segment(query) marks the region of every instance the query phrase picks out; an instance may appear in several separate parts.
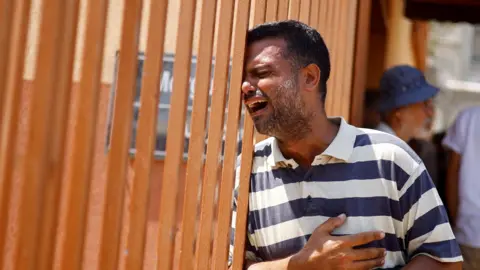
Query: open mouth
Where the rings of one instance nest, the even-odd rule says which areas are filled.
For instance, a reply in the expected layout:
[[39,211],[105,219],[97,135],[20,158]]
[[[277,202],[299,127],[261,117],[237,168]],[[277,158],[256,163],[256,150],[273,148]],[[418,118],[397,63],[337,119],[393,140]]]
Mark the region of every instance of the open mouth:
[[267,107],[268,103],[266,100],[257,100],[252,102],[247,105],[249,109],[252,114],[255,114],[261,111]]

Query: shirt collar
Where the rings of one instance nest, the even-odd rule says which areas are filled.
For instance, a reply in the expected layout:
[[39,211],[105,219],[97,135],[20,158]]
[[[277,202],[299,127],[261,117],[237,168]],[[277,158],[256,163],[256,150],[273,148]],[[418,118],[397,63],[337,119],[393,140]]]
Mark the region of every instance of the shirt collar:
[[356,137],[357,131],[355,127],[348,124],[342,117],[336,118],[329,118],[340,125],[338,133],[334,139],[328,147],[322,154],[333,157],[346,162],[348,161],[353,151],[355,141]]
[[376,129],[383,132],[393,135],[397,136],[396,135],[396,134],[394,130],[386,123],[384,122],[380,122]]
[[[350,125],[341,117],[336,117],[334,118],[329,118],[330,120],[339,125],[339,130],[333,141],[329,145],[326,150],[315,158],[314,163],[315,163],[317,159],[320,159],[325,156],[332,157],[347,163],[352,153],[356,137],[356,128]],[[277,139],[272,137],[271,147],[272,151],[267,160],[270,166],[277,166],[290,165],[297,168],[298,164],[292,159],[289,160],[284,157],[279,148]]]

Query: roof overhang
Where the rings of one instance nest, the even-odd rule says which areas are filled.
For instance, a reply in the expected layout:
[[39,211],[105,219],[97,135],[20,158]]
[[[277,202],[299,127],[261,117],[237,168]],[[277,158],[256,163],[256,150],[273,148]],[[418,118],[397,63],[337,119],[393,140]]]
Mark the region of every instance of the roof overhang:
[[420,20],[450,21],[451,22],[465,22],[475,24],[480,23],[480,0],[406,0],[405,9],[405,16],[411,19]]

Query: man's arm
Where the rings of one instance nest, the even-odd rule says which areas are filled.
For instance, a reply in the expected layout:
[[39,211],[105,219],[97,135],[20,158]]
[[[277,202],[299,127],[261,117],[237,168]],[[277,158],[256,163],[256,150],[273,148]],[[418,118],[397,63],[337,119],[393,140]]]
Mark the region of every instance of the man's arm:
[[417,269],[422,270],[429,269],[450,270],[461,270],[462,268],[462,264],[461,262],[449,263],[443,263],[436,260],[425,255],[419,255],[414,258],[408,263],[406,267],[402,268],[404,270],[415,270]]
[[450,218],[450,222],[454,228],[458,209],[458,192],[459,176],[459,172],[461,160],[461,155],[453,150],[449,150],[449,163],[447,171],[446,184],[446,205]]
[[404,215],[403,222],[405,230],[405,243],[408,250],[409,261],[404,269],[458,269],[459,265],[461,266],[462,258],[461,253],[448,220],[447,214],[436,189],[432,182],[430,177],[423,164],[419,164],[417,168],[412,172],[410,177],[400,192],[400,197],[399,201]]
[[[458,204],[458,174],[460,166],[460,160],[461,158],[459,154],[452,150],[451,150],[449,154],[449,162],[447,176],[446,190],[447,194],[446,195],[447,199],[446,203],[450,217],[450,223],[454,226],[457,214]],[[462,262],[452,263],[442,263],[429,257],[424,255],[420,255],[415,257],[404,269],[408,270],[423,269],[433,269],[462,270]]]
[[447,130],[446,135],[441,144],[448,149],[448,165],[445,190],[446,190],[446,205],[448,209],[451,225],[455,226],[458,208],[458,194],[459,172],[461,161],[461,157],[466,147],[465,141],[468,141],[468,130],[470,119],[468,111],[461,111],[458,115],[453,125]]

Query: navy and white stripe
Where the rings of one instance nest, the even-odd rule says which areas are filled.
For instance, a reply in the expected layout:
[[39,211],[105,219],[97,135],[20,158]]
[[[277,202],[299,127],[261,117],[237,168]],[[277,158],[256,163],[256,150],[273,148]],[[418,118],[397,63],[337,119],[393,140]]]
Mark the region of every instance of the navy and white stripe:
[[[423,254],[442,262],[453,262],[462,261],[462,257],[452,231],[443,205],[423,163],[407,144],[394,136],[378,131],[357,128],[348,124],[342,119],[333,119],[340,122],[339,133],[328,148],[320,155],[316,157],[308,171],[303,169],[293,160],[286,160],[279,150],[275,138],[270,138],[256,145],[254,155],[250,180],[249,207],[246,250],[247,259],[256,261],[280,259],[293,254],[302,248],[315,228],[329,218],[344,213],[348,216],[346,223],[335,231],[335,235],[345,235],[374,230],[380,230],[386,233],[386,238],[368,245],[386,248],[387,254],[384,268],[389,269],[404,265],[415,256]],[[234,230],[236,214],[236,200],[234,200],[234,210],[232,224],[232,233]],[[232,234],[229,254],[233,254],[233,242],[234,234]],[[237,167],[236,189],[239,184],[239,167]]]

